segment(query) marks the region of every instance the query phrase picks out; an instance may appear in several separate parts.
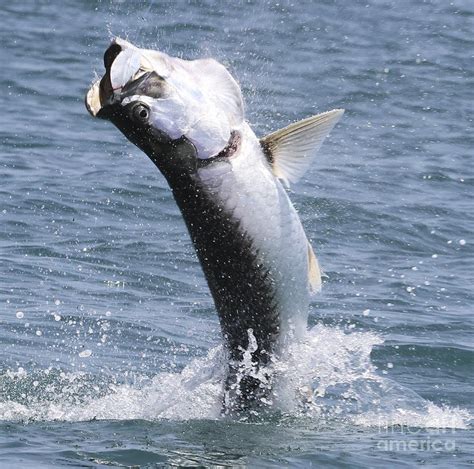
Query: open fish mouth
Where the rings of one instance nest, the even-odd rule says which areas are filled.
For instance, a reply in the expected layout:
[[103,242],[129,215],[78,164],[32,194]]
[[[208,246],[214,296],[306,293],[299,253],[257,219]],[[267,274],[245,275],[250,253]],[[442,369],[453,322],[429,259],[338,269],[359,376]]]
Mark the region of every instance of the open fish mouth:
[[152,98],[163,98],[165,94],[165,79],[154,70],[151,60],[133,45],[116,37],[104,54],[104,64],[106,71],[102,78],[95,81],[86,94],[85,101],[86,108],[93,117],[108,118],[112,109],[118,105],[122,104],[125,99],[134,96],[146,96]]

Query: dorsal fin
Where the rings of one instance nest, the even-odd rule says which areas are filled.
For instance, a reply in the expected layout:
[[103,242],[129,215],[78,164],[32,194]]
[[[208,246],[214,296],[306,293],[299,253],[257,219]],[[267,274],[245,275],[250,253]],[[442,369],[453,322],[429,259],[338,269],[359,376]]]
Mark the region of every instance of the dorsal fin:
[[321,291],[321,274],[318,262],[311,245],[308,240],[308,279],[311,293],[315,293]]
[[268,160],[272,166],[273,172],[275,176],[281,179],[288,185],[295,182],[302,176],[309,166],[314,156],[319,149],[324,139],[329,133],[344,113],[344,109],[337,109],[326,112],[304,119],[263,137],[260,141]]

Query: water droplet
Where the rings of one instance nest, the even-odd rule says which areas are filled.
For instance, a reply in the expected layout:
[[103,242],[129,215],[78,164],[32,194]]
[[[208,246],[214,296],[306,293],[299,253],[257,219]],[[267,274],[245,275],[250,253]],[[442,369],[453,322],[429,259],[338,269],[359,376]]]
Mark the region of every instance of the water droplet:
[[21,311],[17,311],[16,314],[16,316],[18,319],[22,319],[24,317],[24,313]]

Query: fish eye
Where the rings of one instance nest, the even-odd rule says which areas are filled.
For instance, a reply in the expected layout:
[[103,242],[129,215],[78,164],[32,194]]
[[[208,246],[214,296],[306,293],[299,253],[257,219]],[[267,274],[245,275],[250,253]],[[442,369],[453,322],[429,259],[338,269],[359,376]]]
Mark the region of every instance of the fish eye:
[[149,114],[149,108],[143,104],[139,104],[133,108],[133,115],[135,119],[143,123],[144,123],[148,122]]

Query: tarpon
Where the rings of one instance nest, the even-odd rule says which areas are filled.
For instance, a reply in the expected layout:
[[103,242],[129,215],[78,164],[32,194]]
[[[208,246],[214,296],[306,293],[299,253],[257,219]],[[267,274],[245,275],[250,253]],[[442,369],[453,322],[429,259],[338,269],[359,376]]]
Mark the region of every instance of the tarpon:
[[298,215],[283,186],[297,181],[305,172],[324,139],[343,114],[343,110],[337,109],[307,118],[259,139],[246,121],[240,87],[224,66],[213,59],[187,60],[172,57],[160,51],[141,49],[117,37],[104,54],[105,75],[93,84],[86,96],[86,107],[93,116],[109,120],[117,126],[129,140],[145,152],[165,177],[183,216],[212,295],[219,318],[228,358],[228,373],[225,385],[224,413],[235,413],[245,409],[258,409],[270,405],[272,388],[271,364],[273,359],[283,354],[289,341],[301,338],[306,328],[310,293],[320,290],[321,277],[317,259],[305,233]]

